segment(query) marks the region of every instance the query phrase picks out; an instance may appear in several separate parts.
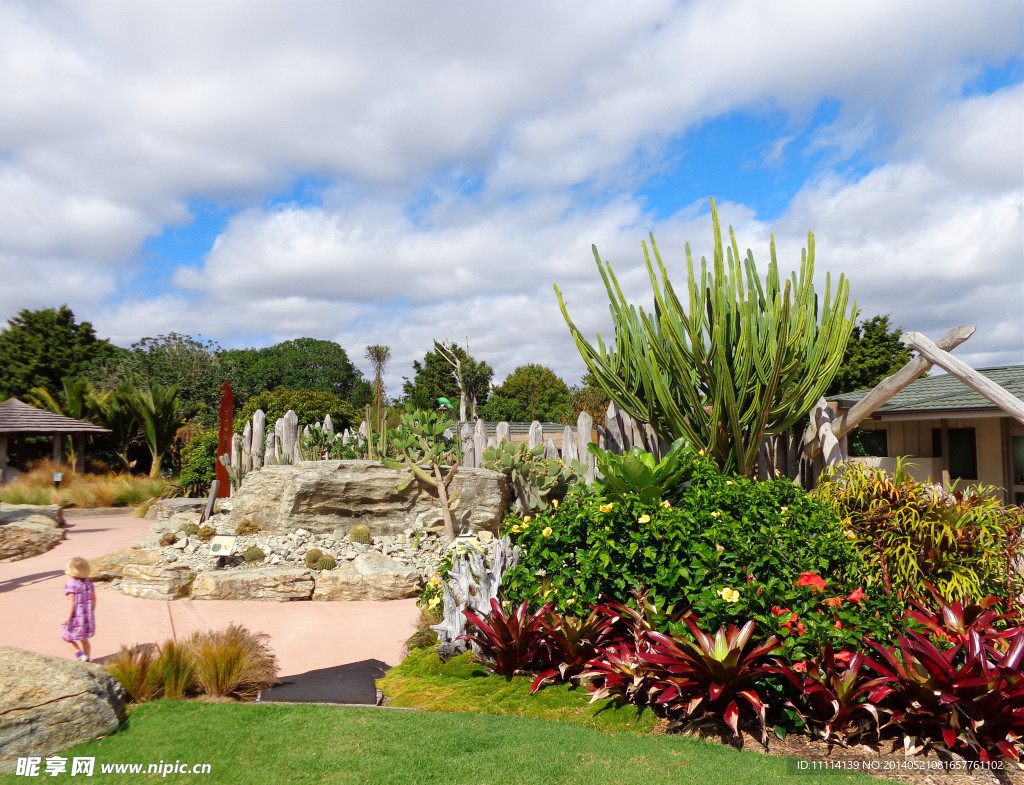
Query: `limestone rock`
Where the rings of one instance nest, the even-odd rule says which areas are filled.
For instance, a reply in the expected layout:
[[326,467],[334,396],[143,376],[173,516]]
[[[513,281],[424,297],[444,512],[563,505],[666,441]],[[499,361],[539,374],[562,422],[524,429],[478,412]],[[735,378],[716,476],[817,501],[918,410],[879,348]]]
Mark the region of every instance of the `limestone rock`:
[[391,600],[414,596],[419,592],[417,571],[375,551],[357,555],[353,561],[342,564],[332,571],[322,571],[318,574],[312,599],[325,601],[346,600]]
[[[273,533],[302,528],[317,534],[332,533],[337,538],[357,524],[368,524],[373,535],[399,534],[419,521],[440,518],[437,499],[420,482],[414,482],[401,492],[396,488],[407,476],[406,471],[389,469],[376,461],[303,461],[292,466],[283,465],[271,466],[248,474],[232,499],[232,510],[228,517],[229,531],[245,517],[258,524],[264,532]],[[455,513],[457,527],[469,533],[485,530],[497,533],[508,509],[509,491],[505,475],[488,470],[460,468],[450,487],[450,493],[461,492],[458,508]]]
[[205,508],[206,500],[194,498],[171,498],[158,501],[152,504],[147,511],[145,518],[161,521],[169,519],[173,515],[182,513],[201,514]]
[[64,530],[56,527],[53,523],[44,523],[32,520],[0,525],[0,563],[14,561],[45,553],[65,538]]
[[87,742],[116,728],[123,717],[127,699],[121,686],[102,666],[43,655],[15,648],[3,647],[0,651],[0,773],[13,771],[18,757],[52,755],[75,745]]
[[108,581],[121,578],[125,567],[130,564],[151,566],[157,564],[161,557],[159,552],[150,550],[130,548],[111,553],[89,560],[91,573],[90,577],[94,581]]
[[195,574],[185,565],[172,564],[167,566],[155,565],[128,564],[123,567],[120,588],[126,594],[146,599],[173,600],[187,595]]
[[0,525],[14,523],[21,523],[30,522],[53,526],[61,526],[65,523],[63,511],[60,505],[33,505],[9,504],[0,502]]
[[256,600],[275,601],[308,600],[313,592],[313,575],[309,570],[300,568],[278,568],[270,567],[245,570],[224,570],[202,572],[197,576],[192,588],[192,599],[225,600]]

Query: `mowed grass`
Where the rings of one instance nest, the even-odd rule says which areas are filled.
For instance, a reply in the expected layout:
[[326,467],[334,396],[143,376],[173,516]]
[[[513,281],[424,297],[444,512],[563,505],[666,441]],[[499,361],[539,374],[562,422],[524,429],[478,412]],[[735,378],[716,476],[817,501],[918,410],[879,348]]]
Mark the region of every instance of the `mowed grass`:
[[[97,760],[91,783],[179,782],[272,785],[279,783],[349,783],[361,785],[608,785],[620,782],[684,783],[696,785],[741,785],[855,783],[878,785],[880,780],[844,773],[798,773],[794,762],[685,738],[602,731],[587,727],[531,718],[307,705],[208,703],[164,700],[138,706],[121,732],[62,753],[64,757],[89,756]],[[102,764],[175,762],[212,765],[210,774],[100,774]],[[26,779],[9,774],[0,781],[15,783]],[[46,781],[73,781],[67,773]]]

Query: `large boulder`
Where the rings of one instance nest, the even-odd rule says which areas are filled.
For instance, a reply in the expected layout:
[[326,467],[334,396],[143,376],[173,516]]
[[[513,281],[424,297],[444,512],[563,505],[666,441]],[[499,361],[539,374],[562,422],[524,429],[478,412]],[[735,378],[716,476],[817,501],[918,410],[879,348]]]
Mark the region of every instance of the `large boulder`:
[[177,514],[187,513],[201,516],[206,504],[206,499],[188,498],[170,498],[154,502],[148,509],[145,516],[148,519],[162,521],[166,520]]
[[20,560],[47,552],[64,539],[65,535],[64,530],[48,523],[28,521],[0,525],[0,563]]
[[351,562],[346,563],[331,571],[322,571],[318,574],[312,599],[323,601],[360,601],[365,600],[378,601],[398,599],[415,596],[419,590],[417,570],[376,552],[368,552],[359,555]]
[[[440,522],[440,512],[436,496],[420,482],[414,481],[401,491],[396,488],[407,478],[407,471],[386,468],[377,461],[302,461],[294,465],[273,465],[248,473],[233,499],[227,523],[230,529],[247,518],[259,525],[264,532],[279,533],[300,528],[319,534],[348,530],[357,523],[367,525],[374,536],[396,535],[417,524],[432,526]],[[449,494],[461,493],[455,516],[457,527],[466,534],[484,530],[497,533],[508,509],[509,489],[505,475],[490,470],[460,468],[450,486]]]
[[123,718],[127,699],[121,686],[102,666],[49,656],[14,648],[2,647],[0,651],[0,773],[13,771],[18,757],[52,755],[77,744],[88,742],[116,728]]
[[95,581],[109,581],[122,578],[124,569],[128,565],[142,565],[151,566],[157,564],[161,558],[161,553],[151,550],[130,548],[108,554],[89,560],[91,579]]
[[11,504],[0,502],[0,525],[15,523],[20,524],[29,522],[52,526],[62,526],[65,522],[63,511],[60,505],[41,505]]
[[196,574],[186,566],[174,564],[162,565],[126,564],[123,568],[120,588],[124,594],[147,599],[173,600],[187,595]]
[[242,570],[220,570],[199,573],[193,584],[191,597],[195,600],[245,600],[276,601],[309,600],[313,590],[313,575],[310,570],[301,568],[277,568],[270,567]]

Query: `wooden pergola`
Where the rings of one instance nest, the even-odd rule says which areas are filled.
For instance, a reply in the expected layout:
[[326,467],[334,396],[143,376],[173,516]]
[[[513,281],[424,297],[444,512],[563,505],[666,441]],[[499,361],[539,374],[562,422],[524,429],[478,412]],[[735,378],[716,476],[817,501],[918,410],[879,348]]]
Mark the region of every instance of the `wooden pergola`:
[[77,460],[76,470],[84,472],[84,452],[86,436],[92,434],[109,434],[110,431],[95,424],[75,419],[33,407],[14,398],[8,398],[0,403],[0,483],[4,485],[8,458],[8,438],[20,436],[49,436],[53,438],[53,458],[55,462],[63,461],[64,441],[65,436],[72,436]]

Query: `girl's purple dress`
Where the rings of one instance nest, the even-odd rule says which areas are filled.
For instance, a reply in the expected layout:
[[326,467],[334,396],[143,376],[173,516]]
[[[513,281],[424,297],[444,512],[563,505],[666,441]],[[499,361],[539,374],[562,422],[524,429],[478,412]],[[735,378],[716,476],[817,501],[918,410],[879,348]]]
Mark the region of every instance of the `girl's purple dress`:
[[64,586],[64,595],[73,595],[74,600],[72,613],[70,621],[62,627],[62,640],[67,641],[76,641],[93,637],[95,633],[94,604],[95,599],[93,582],[87,578],[71,578]]

